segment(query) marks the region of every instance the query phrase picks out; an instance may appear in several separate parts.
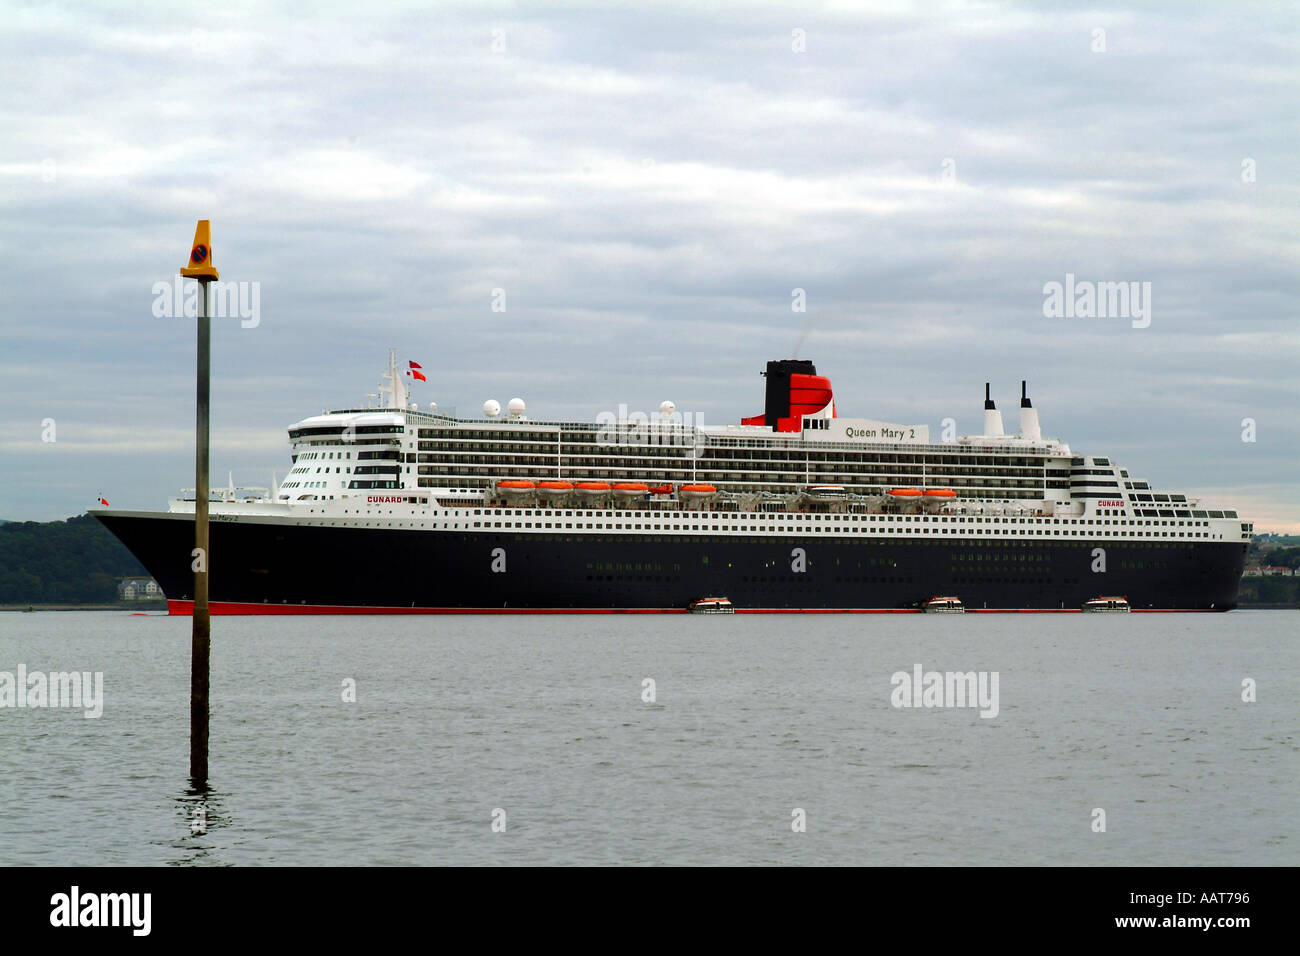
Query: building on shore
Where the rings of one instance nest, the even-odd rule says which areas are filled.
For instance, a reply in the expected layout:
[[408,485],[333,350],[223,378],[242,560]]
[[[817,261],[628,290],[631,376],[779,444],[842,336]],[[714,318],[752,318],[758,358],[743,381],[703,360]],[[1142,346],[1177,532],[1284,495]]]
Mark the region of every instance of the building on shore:
[[1279,576],[1290,577],[1295,576],[1295,570],[1291,568],[1283,566],[1273,566],[1249,565],[1244,568],[1242,577],[1270,577]]
[[144,577],[121,578],[118,583],[118,593],[120,600],[129,601],[159,599],[163,597],[163,592],[156,582],[152,578]]

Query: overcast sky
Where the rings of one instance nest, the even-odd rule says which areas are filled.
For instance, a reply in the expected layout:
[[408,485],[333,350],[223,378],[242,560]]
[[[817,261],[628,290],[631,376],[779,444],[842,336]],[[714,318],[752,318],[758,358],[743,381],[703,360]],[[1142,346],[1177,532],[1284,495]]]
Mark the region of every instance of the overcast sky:
[[[48,519],[80,513],[102,492],[115,507],[156,508],[193,480],[193,321],[153,315],[154,282],[170,281],[187,256],[196,218],[212,219],[214,260],[224,279],[259,284],[260,323],[214,322],[213,479],[261,485],[290,468],[285,426],[325,408],[360,405],[393,346],[429,373],[412,397],[475,414],[485,399],[526,398],[532,417],[588,421],[621,403],[649,412],[666,399],[714,424],[761,412],[764,362],[809,357],[833,381],[840,415],[980,431],[984,380],[1014,425],[1020,379],[1027,378],[1046,434],[1068,441],[1076,454],[1108,455],[1159,486],[1237,508],[1261,530],[1300,530],[1300,386],[1297,5],[1280,3],[1109,5],[665,3],[205,5],[4,5],[0,46],[0,519]],[[1044,284],[1076,281],[1151,283],[1150,326],[1126,318],[1044,317]],[[805,289],[807,312],[792,312],[792,289]],[[492,311],[494,289],[505,290],[505,312]],[[1243,441],[1243,419],[1254,419],[1256,441]]]

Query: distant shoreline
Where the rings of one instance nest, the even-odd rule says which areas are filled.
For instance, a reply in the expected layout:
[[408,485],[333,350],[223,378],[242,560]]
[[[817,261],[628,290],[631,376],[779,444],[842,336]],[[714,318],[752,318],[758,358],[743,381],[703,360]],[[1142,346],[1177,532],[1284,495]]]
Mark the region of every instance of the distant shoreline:
[[0,612],[55,611],[100,611],[111,610],[132,611],[136,610],[145,611],[168,610],[166,601],[154,602],[150,601],[130,604],[12,604],[0,605]]

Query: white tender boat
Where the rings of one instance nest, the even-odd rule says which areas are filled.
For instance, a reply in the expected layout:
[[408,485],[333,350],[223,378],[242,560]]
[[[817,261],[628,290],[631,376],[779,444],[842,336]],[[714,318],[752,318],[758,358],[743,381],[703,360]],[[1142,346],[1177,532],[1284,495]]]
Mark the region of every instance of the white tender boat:
[[965,613],[965,607],[958,597],[951,596],[935,596],[923,603],[921,610],[925,613]]
[[693,614],[734,614],[734,607],[727,597],[704,597],[692,602],[689,606],[689,612]]
[[844,486],[836,485],[811,485],[804,490],[803,496],[807,501],[819,503],[829,503],[847,501],[848,493]]
[[1084,612],[1097,613],[1128,613],[1132,610],[1126,597],[1116,597],[1100,596],[1085,602],[1082,609]]

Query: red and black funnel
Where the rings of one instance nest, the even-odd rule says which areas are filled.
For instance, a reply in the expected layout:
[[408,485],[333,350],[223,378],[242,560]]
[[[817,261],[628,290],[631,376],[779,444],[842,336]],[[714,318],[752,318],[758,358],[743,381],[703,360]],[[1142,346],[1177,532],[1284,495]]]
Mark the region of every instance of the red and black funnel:
[[764,415],[741,419],[744,425],[763,425],[779,432],[797,432],[801,430],[803,417],[820,414],[833,403],[832,387],[829,378],[816,375],[816,368],[810,360],[769,360],[764,374],[767,379],[765,409]]

